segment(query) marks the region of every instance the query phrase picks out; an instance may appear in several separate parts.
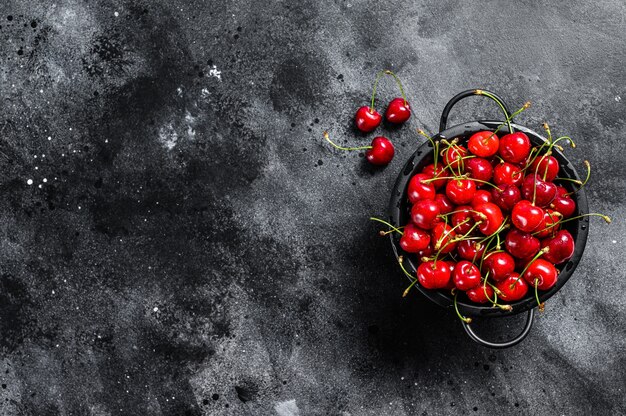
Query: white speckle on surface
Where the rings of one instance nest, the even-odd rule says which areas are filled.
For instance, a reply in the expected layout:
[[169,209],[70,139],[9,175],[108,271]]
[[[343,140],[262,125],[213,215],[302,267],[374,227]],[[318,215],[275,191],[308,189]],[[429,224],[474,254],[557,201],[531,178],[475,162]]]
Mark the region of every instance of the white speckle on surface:
[[49,140],[47,141],[49,141],[53,140],[52,139],[51,135],[50,137],[49,135],[47,139]]
[[618,242],[616,240],[612,240],[612,243],[615,244]]
[[46,183],[47,183],[47,178],[43,178],[43,182]]
[[203,98],[207,98],[210,94],[209,90],[206,88],[202,88],[201,91],[201,95]]
[[32,185],[33,184],[33,180],[32,179],[28,179],[27,182],[28,185]]
[[213,65],[211,69],[209,70],[208,75],[212,77],[214,77],[220,80],[221,82],[221,71],[218,70],[216,66],[217,65]]
[[295,399],[277,403],[274,408],[276,412],[279,416],[300,416],[299,408],[297,406]]
[[114,14],[115,17],[118,17],[119,16],[119,12],[115,11]]
[[159,131],[158,138],[162,145],[169,150],[172,150],[176,146],[178,139],[178,135],[171,123],[169,123],[165,126],[161,127]]
[[616,97],[615,95],[615,101],[617,102],[621,102],[621,98],[618,94]]
[[159,308],[155,306],[153,309],[154,312],[158,312]]
[[178,87],[176,91],[178,96],[182,96],[183,95],[183,91],[182,87]]
[[40,185],[39,183],[38,188],[40,188],[41,190],[42,186],[41,183]]

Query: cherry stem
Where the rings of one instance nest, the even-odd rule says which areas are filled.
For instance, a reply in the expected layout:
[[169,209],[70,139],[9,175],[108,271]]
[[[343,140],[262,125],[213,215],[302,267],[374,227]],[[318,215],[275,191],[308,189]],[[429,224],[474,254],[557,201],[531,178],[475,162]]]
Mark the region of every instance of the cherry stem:
[[361,150],[370,149],[373,147],[372,146],[352,147],[348,148],[340,146],[333,142],[330,138],[328,132],[324,132],[323,134],[325,139],[334,147],[337,149],[344,151],[348,151]]
[[501,101],[496,97],[490,93],[483,90],[478,89],[474,91],[476,95],[483,95],[495,101],[499,106],[503,112],[505,116],[506,123],[509,129],[509,132],[512,133],[514,132],[509,119],[509,115],[506,109]]
[[411,284],[406,288],[402,295],[402,297],[406,297],[411,288],[417,283],[417,279],[414,279]]
[[391,228],[391,231],[395,231],[402,235],[403,235],[403,232],[399,229],[391,224],[390,223],[378,218],[374,217],[369,217],[370,220],[379,222]]
[[538,294],[538,285],[539,279],[535,279],[534,284],[534,292],[536,301],[538,305],[538,308],[540,312],[543,312],[544,308],[543,304],[540,302]]
[[402,84],[400,80],[397,76],[396,74],[389,70],[385,70],[385,74],[390,75],[393,77],[397,84],[400,90],[405,105],[407,105],[407,101],[406,97]]
[[586,178],[576,190],[568,193],[565,195],[571,195],[576,193],[585,186],[588,182],[590,178],[591,171],[591,167],[589,161],[584,159],[584,163],[586,167],[587,171]]
[[574,183],[578,185],[582,185],[583,184],[580,180],[568,178],[562,177],[558,177],[553,180],[561,180],[568,181]]
[[416,279],[416,277],[410,274],[405,268],[403,264],[403,256],[399,256],[398,259],[399,264],[402,270],[412,283],[415,279]]
[[583,214],[578,216],[565,219],[561,219],[558,221],[546,227],[541,230],[533,232],[532,235],[535,235],[541,232],[549,229],[561,224],[568,222],[585,217],[593,216],[597,216],[602,218],[603,219],[604,219],[607,224],[610,224],[612,221],[610,217],[606,215],[598,213],[589,213],[587,214]]
[[422,129],[418,129],[417,132],[421,135],[427,138],[431,144],[433,148],[434,155],[433,160],[433,164],[435,173],[437,172],[436,167],[437,169],[439,142],[434,141],[431,136],[427,135]]
[[472,321],[472,319],[471,318],[462,316],[458,308],[457,299],[458,293],[459,292],[455,291],[454,296],[454,307],[457,315],[461,321],[467,324],[471,323]]
[[523,276],[532,263],[535,261],[544,254],[548,252],[549,252],[549,247],[545,246],[547,247],[542,248],[531,260],[532,261],[528,262],[513,284],[517,284],[517,283]]
[[493,135],[497,134],[500,129],[507,123],[508,123],[513,120],[513,118],[520,114],[522,112],[530,107],[531,105],[530,100],[523,105],[523,106],[508,117],[506,118],[505,122],[501,123],[495,130],[489,138],[490,140],[493,136]]
[[383,71],[379,71],[376,76],[375,82],[373,88],[370,110],[371,113],[374,113],[375,109],[374,107],[376,94],[377,86],[381,77],[385,74],[385,73],[384,69]]
[[451,162],[446,165],[443,169],[449,169],[452,174],[454,175],[458,172],[454,172],[451,165],[456,162],[460,162],[463,163],[463,168],[465,163],[461,162],[467,159],[475,158],[478,157],[474,155],[470,155],[459,158],[458,158]]

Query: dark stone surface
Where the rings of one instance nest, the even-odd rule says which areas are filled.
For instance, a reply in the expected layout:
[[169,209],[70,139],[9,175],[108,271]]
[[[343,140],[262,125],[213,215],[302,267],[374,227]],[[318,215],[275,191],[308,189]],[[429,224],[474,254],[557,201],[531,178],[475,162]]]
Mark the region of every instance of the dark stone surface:
[[[623,1],[583,2],[414,2],[80,1],[4,1],[0,5],[1,68],[0,169],[0,413],[4,415],[210,415],[625,414],[626,358],[624,244],[626,120],[626,11]],[[537,129],[548,120],[557,134],[571,134],[580,146],[569,154],[579,165],[588,158],[595,170],[589,190],[591,209],[613,216],[614,225],[592,224],[588,247],[577,273],[549,304],[525,343],[506,351],[489,351],[469,342],[454,315],[433,306],[417,296],[401,299],[405,282],[394,263],[386,240],[380,239],[368,216],[383,215],[397,171],[421,139],[413,132],[418,126],[434,131],[445,102],[460,90],[479,86],[499,92],[515,107],[530,99],[534,107],[518,120]],[[397,145],[397,156],[387,169],[370,169],[359,154],[334,152],[320,139],[325,128],[341,143],[366,144],[371,138],[354,135],[351,118],[356,108],[368,101],[374,73],[383,67],[398,71],[406,86],[414,112],[409,126],[386,133]],[[475,98],[455,109],[456,121],[497,116],[494,106]],[[519,319],[482,324],[498,338],[516,331]],[[391,81],[381,85],[381,106],[396,93]]]

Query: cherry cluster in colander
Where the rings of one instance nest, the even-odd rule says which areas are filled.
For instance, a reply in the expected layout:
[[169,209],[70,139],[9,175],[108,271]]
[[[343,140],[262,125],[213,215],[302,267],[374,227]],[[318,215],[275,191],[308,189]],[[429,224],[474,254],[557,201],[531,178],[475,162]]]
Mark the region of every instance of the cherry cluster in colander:
[[[587,183],[591,171],[586,160],[587,176],[584,182],[560,176],[559,162],[553,155],[553,149],[563,150],[562,144],[576,145],[568,136],[553,138],[546,123],[547,141],[535,147],[523,131],[500,135],[499,129],[507,123],[511,133],[510,119],[529,107],[528,102],[494,131],[478,131],[466,141],[461,138],[433,140],[421,131],[431,141],[433,148],[433,162],[411,178],[406,192],[410,205],[410,221],[399,228],[377,218],[371,218],[388,226],[381,234],[399,233],[399,245],[407,255],[416,256],[419,261],[416,276],[406,270],[400,256],[400,266],[412,281],[405,294],[416,284],[428,289],[444,290],[454,295],[455,307],[459,293],[475,304],[489,304],[510,311],[512,303],[534,294],[541,311],[544,307],[539,301],[539,292],[549,290],[557,283],[560,265],[568,261],[575,252],[575,238],[562,226],[583,216],[576,216],[576,203],[573,194]],[[592,213],[583,215],[600,216],[608,223],[610,218],[601,214]],[[563,186],[567,180],[574,185],[569,190]],[[457,312],[462,320],[469,322],[470,318],[462,316]]]

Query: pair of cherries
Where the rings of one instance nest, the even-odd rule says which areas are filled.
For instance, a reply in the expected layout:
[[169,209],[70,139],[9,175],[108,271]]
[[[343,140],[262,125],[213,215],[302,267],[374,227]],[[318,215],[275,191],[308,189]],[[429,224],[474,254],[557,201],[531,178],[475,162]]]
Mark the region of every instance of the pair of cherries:
[[[374,109],[377,86],[382,76],[389,75],[393,77],[399,87],[402,97],[393,99],[388,105],[385,113],[385,117],[388,122],[394,124],[403,124],[411,117],[411,109],[400,80],[392,71],[384,70],[377,74],[373,89],[371,101],[371,105],[367,106],[363,106],[358,109],[355,116],[355,122],[357,129],[364,133],[369,133],[375,130],[382,122],[382,117],[380,113]],[[325,132],[325,138],[336,148],[340,150],[366,150],[365,156],[367,161],[373,165],[384,166],[391,162],[395,153],[395,149],[391,141],[387,138],[383,136],[376,136],[369,146],[353,147],[341,147],[332,142]]]

